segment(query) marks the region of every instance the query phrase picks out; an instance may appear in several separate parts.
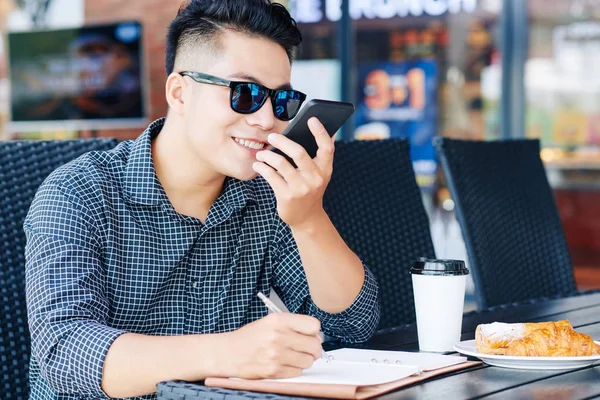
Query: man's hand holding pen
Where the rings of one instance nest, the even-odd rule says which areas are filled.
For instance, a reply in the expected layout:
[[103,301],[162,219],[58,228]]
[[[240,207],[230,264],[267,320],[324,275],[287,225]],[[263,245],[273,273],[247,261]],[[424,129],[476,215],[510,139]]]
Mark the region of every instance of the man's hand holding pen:
[[217,368],[222,376],[251,379],[270,378],[285,378],[298,376],[302,374],[303,370],[309,368],[316,360],[322,356],[322,343],[319,335],[320,327],[319,320],[311,316],[288,313],[276,312],[225,335],[228,339],[228,354],[221,360],[224,364]]

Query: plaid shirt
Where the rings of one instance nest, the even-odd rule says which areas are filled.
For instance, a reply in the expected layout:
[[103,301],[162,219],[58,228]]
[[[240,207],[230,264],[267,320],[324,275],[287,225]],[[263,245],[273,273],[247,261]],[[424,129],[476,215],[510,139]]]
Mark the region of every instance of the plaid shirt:
[[228,178],[223,191],[211,208],[205,222],[175,212],[158,180],[152,163],[151,140],[160,133],[163,119],[154,122],[137,140],[123,142],[111,151],[89,153],[55,171],[40,188],[24,223],[26,235],[27,298],[32,347],[30,375],[31,399],[78,399],[107,398],[101,388],[102,370],[107,351],[117,337],[126,332],[154,335],[204,334],[231,331],[266,315],[268,311],[256,295],[258,291],[269,293],[272,286],[291,312],[313,315],[321,321],[324,333],[348,342],[365,341],[374,332],[379,318],[376,281],[367,268],[364,286],[352,306],[338,314],[329,314],[321,310],[312,302],[296,244],[289,228],[277,215],[274,195],[266,181],[260,177],[246,182]]

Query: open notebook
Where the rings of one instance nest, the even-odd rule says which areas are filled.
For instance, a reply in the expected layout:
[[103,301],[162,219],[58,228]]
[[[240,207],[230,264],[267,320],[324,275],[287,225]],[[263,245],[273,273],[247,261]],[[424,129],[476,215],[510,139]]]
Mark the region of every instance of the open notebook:
[[328,352],[334,358],[329,361],[319,359],[298,378],[251,380],[224,378],[207,378],[204,385],[224,388],[302,396],[359,399],[366,399],[434,376],[480,364],[480,362],[470,362],[464,357],[443,355],[431,353],[421,353],[352,349],[345,348]]

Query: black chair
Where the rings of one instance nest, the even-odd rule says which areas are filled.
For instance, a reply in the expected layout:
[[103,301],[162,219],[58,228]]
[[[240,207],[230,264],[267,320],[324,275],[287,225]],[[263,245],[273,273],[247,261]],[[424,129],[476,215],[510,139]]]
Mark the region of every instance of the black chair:
[[333,176],[324,197],[324,207],[340,234],[348,245],[372,271],[378,280],[381,311],[379,330],[415,322],[415,315],[410,268],[418,257],[435,257],[428,219],[422,200],[421,192],[416,183],[409,151],[409,142],[404,139],[388,139],[389,140],[341,142],[336,143]]
[[107,150],[113,148],[118,142],[113,139],[84,139],[63,141],[0,141],[0,311],[2,318],[0,325],[0,390],[2,399],[27,399],[29,394],[28,372],[29,368],[30,342],[25,295],[25,262],[24,255],[25,237],[22,225],[36,191],[43,181],[53,170],[86,152],[94,150]]
[[576,287],[572,266],[562,225],[540,155],[539,140],[515,140],[488,142],[464,141],[438,137],[434,141],[456,209],[457,218],[462,229],[472,270],[478,307],[483,308],[531,299],[576,294]]

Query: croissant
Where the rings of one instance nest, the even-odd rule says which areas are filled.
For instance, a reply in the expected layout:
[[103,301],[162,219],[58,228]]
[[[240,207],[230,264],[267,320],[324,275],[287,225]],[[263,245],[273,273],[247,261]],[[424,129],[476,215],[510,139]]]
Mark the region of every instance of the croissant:
[[478,352],[486,354],[494,354],[516,356],[581,356],[600,355],[600,345],[596,344],[590,336],[575,331],[568,320],[563,320],[556,322],[526,323],[509,324],[496,322],[489,324],[479,324],[476,329],[475,339]]

